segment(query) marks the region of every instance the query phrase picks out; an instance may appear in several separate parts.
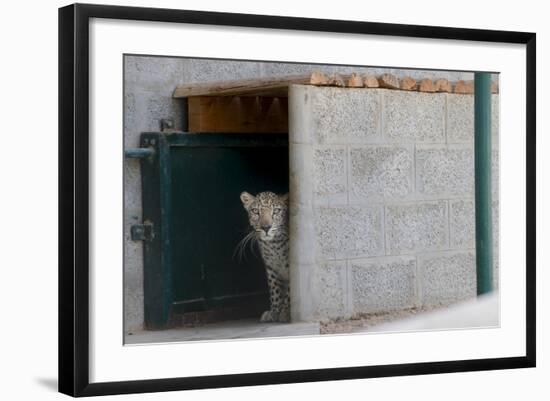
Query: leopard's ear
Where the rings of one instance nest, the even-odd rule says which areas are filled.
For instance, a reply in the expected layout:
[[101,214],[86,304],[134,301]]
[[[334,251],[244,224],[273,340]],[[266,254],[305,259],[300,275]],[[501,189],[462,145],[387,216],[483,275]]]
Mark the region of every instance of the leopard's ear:
[[289,193],[287,193],[285,194],[280,196],[280,200],[284,202],[288,203],[289,199]]
[[247,192],[243,192],[240,194],[240,198],[243,204],[244,208],[248,210],[248,209],[255,199],[255,197]]

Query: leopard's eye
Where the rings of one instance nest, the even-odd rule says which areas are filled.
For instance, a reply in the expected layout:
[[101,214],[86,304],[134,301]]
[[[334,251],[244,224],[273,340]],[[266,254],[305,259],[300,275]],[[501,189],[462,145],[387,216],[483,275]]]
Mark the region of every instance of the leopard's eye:
[[258,214],[259,212],[258,208],[254,208],[251,210],[253,212],[251,213]]
[[282,209],[278,207],[274,208],[273,212],[274,214],[278,214],[280,213]]

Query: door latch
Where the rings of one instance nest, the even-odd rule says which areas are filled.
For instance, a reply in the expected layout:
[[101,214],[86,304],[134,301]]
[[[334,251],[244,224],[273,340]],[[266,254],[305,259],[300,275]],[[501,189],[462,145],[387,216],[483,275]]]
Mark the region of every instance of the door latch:
[[131,239],[134,241],[152,241],[155,235],[153,227],[154,229],[153,223],[147,221],[142,224],[136,224],[131,226]]

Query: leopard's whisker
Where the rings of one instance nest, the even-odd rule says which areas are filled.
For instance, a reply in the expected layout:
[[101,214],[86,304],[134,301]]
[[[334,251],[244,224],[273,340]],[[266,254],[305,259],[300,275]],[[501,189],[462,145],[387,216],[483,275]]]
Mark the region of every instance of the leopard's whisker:
[[245,253],[247,245],[254,239],[255,239],[255,233],[256,232],[252,231],[245,236],[241,239],[235,248],[233,255],[234,259],[236,255],[239,262],[243,260],[244,255],[246,260],[246,255]]

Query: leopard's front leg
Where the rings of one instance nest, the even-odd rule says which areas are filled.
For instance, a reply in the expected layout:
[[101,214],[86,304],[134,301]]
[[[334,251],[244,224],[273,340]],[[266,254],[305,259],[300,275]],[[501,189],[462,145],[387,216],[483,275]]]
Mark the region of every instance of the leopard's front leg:
[[273,322],[280,321],[281,318],[285,318],[284,313],[282,315],[282,308],[284,304],[284,296],[283,292],[284,290],[281,285],[281,281],[275,272],[270,269],[266,269],[267,271],[267,279],[270,298],[270,309],[263,313],[260,319],[261,322]]
[[286,285],[281,287],[281,293],[282,293],[280,309],[279,315],[279,319],[277,319],[281,322],[290,322],[290,295],[289,288],[288,284]]

